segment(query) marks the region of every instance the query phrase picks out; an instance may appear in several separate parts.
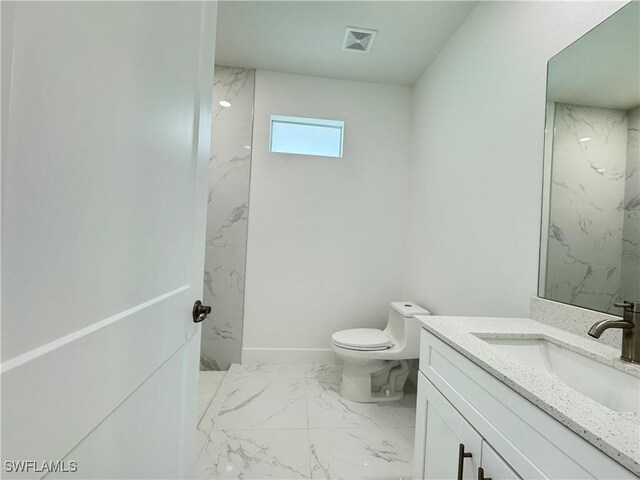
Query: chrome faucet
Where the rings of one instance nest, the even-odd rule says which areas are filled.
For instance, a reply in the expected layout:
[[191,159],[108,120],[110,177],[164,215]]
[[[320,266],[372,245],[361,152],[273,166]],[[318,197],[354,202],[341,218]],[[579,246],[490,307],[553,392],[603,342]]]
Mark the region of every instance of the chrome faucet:
[[617,307],[624,308],[623,320],[603,320],[594,324],[587,333],[594,338],[599,338],[605,330],[612,328],[619,328],[623,329],[622,345],[621,352],[621,359],[628,362],[640,364],[640,302],[624,302],[613,304]]

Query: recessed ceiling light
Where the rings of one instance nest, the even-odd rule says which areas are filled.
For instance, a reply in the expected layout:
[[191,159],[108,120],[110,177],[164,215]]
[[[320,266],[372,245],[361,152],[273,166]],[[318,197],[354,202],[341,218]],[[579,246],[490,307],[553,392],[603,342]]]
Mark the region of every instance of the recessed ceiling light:
[[218,103],[223,107],[226,108],[231,106],[230,102],[223,100]]
[[586,142],[592,139],[589,137],[584,137],[579,139],[579,142]]
[[244,148],[247,149],[251,149],[251,146],[247,145],[245,145]]

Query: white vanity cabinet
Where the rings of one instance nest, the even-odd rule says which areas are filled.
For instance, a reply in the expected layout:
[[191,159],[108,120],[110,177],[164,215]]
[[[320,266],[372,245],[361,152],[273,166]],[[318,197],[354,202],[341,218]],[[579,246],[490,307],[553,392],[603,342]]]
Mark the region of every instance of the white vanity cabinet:
[[[500,480],[523,479],[638,479],[635,475],[588,442],[431,333],[422,329],[416,425],[416,441],[414,461],[414,479],[485,479]],[[460,444],[468,455],[461,458]]]
[[482,438],[473,428],[447,401],[423,375],[419,374],[419,390],[417,406],[425,415],[423,420],[427,427],[424,431],[424,457],[420,462],[423,470],[418,478],[433,479],[451,479],[458,478],[459,470],[462,478],[471,480],[475,478],[474,473],[480,466],[480,456],[482,445]]
[[419,373],[419,388],[417,406],[420,425],[424,424],[426,428],[420,429],[422,435],[420,449],[423,453],[416,456],[415,464],[416,478],[439,480],[444,479],[459,479],[472,480],[486,478],[494,480],[510,480],[519,478],[469,423],[438,391],[423,374]]
[[497,453],[485,440],[483,440],[482,449],[481,463],[483,470],[482,475],[477,477],[481,480],[483,475],[485,480],[490,478],[493,480],[504,480],[521,479],[513,470]]

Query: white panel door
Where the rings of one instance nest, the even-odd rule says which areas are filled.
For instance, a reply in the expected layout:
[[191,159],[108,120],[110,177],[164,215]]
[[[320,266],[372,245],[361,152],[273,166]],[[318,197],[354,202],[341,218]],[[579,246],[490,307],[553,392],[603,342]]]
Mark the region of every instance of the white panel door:
[[35,460],[23,473],[5,472],[6,477],[41,478],[47,474],[42,461],[77,461],[76,478],[177,478],[189,475],[195,453],[195,423],[200,327],[192,322],[191,308],[202,293],[207,164],[210,146],[210,121],[216,10],[216,2],[2,2],[2,169],[1,174],[2,376],[2,467],[8,462]]
[[423,374],[419,372],[418,379],[418,391],[417,410],[424,412],[419,417],[421,423],[417,425],[416,434],[423,437],[422,441],[416,441],[417,448],[423,449],[416,452],[414,461],[419,463],[416,467],[416,478],[439,480],[462,478],[466,480],[474,480],[479,466],[480,466],[482,438],[464,418],[427,379]]

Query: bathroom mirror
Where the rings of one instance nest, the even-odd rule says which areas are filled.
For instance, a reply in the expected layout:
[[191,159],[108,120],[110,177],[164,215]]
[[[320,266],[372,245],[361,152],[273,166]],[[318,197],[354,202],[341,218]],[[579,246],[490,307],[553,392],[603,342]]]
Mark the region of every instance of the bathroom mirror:
[[548,61],[546,118],[544,156],[544,182],[539,285],[539,297],[600,311],[620,315],[622,311],[613,304],[623,300],[640,301],[640,153],[639,148],[640,112],[640,2],[631,2]]

